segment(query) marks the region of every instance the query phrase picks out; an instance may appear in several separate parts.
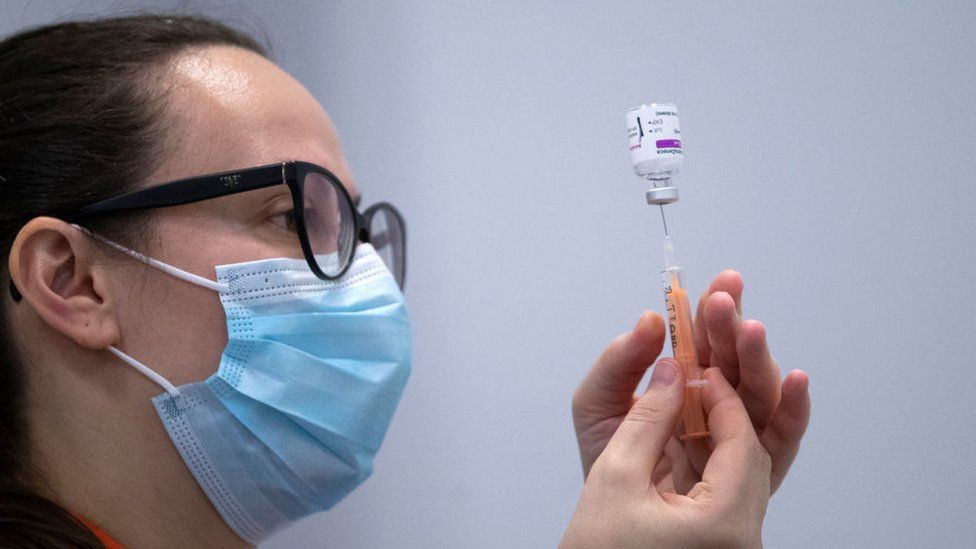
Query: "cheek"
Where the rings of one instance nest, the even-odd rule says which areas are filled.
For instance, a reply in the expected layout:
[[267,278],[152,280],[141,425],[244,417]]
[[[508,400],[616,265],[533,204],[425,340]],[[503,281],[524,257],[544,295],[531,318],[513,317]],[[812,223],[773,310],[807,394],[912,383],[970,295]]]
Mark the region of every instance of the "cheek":
[[182,308],[174,308],[169,316],[174,319],[174,336],[184,338],[180,340],[175,339],[170,341],[182,341],[181,360],[173,365],[177,370],[174,374],[177,383],[185,383],[204,380],[217,370],[222,353],[227,343],[226,316],[216,293],[201,288],[199,292],[188,292],[194,295],[187,295]]
[[146,272],[136,279],[129,291],[128,305],[124,309],[122,329],[125,347],[132,349],[133,355],[176,385],[204,380],[216,371],[223,350],[227,341],[225,315],[217,294],[213,291],[190,284],[149,268],[151,272]]

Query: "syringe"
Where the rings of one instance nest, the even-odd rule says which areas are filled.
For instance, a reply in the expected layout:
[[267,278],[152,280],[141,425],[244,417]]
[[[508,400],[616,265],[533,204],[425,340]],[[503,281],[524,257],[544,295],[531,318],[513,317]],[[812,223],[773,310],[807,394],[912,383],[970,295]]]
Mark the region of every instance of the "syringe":
[[694,337],[693,319],[689,300],[681,279],[682,269],[674,262],[673,245],[670,236],[665,236],[665,268],[662,272],[673,355],[686,380],[683,408],[684,433],[678,437],[682,440],[708,437],[709,433],[701,398],[701,393],[704,382],[698,360]]
[[701,400],[701,393],[704,383],[695,345],[693,319],[687,293],[682,280],[682,269],[678,267],[674,258],[674,250],[663,207],[678,200],[677,188],[670,184],[670,179],[680,169],[683,159],[677,109],[673,103],[654,103],[629,109],[626,115],[631,156],[635,171],[638,175],[651,181],[651,186],[646,193],[647,204],[659,206],[665,233],[664,247],[666,268],[662,271],[673,355],[686,381],[683,409],[684,432],[679,438],[685,440],[709,437],[705,413]]

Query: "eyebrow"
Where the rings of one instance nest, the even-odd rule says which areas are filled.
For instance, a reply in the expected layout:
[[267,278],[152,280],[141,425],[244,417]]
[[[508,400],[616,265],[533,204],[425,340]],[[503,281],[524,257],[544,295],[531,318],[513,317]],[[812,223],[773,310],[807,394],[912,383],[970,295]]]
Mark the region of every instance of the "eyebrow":
[[362,195],[358,193],[356,193],[352,198],[353,203],[354,207],[359,208],[362,201]]

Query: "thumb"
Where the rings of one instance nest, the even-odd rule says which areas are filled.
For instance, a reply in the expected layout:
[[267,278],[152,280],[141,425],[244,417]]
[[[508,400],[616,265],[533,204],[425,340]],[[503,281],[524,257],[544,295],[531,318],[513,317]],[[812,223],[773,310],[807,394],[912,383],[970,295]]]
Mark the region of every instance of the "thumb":
[[649,478],[662,454],[666,444],[672,435],[680,414],[683,398],[683,377],[678,371],[675,361],[669,357],[658,360],[654,370],[647,391],[633,406],[609,442],[605,451],[611,454],[615,463],[634,474],[645,475]]

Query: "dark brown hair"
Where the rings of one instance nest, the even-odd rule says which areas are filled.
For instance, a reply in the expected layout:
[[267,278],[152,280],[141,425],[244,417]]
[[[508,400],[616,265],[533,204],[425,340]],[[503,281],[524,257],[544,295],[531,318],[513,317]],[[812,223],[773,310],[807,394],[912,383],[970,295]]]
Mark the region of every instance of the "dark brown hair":
[[[165,68],[167,60],[190,46],[235,45],[268,57],[268,50],[248,35],[211,20],[195,16],[139,15],[55,24],[22,31],[0,41],[0,299],[0,547],[102,547],[96,538],[59,504],[43,498],[36,489],[41,480],[31,468],[24,405],[25,372],[16,348],[6,308],[14,306],[16,291],[8,284],[7,261],[15,235],[28,220],[43,215],[66,218],[78,208],[136,186],[162,162],[166,148],[166,103]],[[128,243],[148,225],[144,214],[85,220],[88,227]]]

